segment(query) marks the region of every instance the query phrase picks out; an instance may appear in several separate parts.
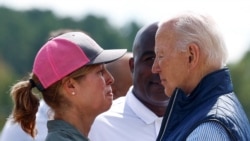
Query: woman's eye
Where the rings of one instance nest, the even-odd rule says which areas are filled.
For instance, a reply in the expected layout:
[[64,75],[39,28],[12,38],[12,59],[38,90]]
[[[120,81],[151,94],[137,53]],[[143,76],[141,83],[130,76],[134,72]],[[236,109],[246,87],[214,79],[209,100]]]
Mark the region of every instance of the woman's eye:
[[104,73],[104,69],[101,69],[101,70],[97,72],[101,75],[105,74]]

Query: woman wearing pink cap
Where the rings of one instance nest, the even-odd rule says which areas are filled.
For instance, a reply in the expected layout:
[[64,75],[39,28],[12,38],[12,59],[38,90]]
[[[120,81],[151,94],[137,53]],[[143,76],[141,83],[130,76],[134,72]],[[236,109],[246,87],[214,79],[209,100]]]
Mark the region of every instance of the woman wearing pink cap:
[[50,40],[40,49],[36,56],[34,63],[32,72],[27,80],[20,81],[13,86],[11,90],[11,95],[14,102],[14,107],[12,112],[14,121],[20,124],[23,130],[33,137],[36,136],[35,124],[36,114],[39,104],[39,99],[32,89],[35,87],[40,91],[44,100],[51,108],[51,120],[49,120],[47,124],[48,130],[46,141],[67,141],[72,140],[83,141],[88,140],[87,136],[95,117],[101,113],[109,109],[112,103],[113,97],[111,86],[114,80],[110,73],[107,70],[105,64],[116,60],[123,56],[126,51],[125,49],[109,50],[104,50],[90,37],[84,33],[80,32],[68,32]]

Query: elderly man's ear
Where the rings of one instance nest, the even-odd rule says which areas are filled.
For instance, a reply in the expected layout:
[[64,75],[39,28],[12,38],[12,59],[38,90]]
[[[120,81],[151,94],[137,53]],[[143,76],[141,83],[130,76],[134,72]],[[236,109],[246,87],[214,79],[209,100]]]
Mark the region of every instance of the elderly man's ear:
[[196,66],[197,66],[198,63],[200,58],[200,50],[197,44],[193,43],[192,43],[190,44],[189,44],[188,48],[188,52],[189,58],[188,56],[189,61],[188,61],[191,68],[191,69]]

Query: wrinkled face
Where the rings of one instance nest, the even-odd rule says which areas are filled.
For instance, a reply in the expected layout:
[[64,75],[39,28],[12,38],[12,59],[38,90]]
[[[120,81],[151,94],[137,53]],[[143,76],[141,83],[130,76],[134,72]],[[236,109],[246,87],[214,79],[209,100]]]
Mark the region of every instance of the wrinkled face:
[[186,89],[188,82],[189,71],[188,70],[188,56],[187,52],[182,52],[176,49],[176,42],[177,40],[173,32],[173,31],[166,29],[162,29],[157,32],[155,46],[156,58],[153,65],[152,72],[154,73],[158,73],[160,76],[161,82],[165,89],[165,91],[166,95],[170,97],[172,94],[175,88],[180,88],[184,90]]
[[154,41],[153,39],[153,44],[147,44],[145,43],[137,47],[137,48],[134,53],[134,57],[131,62],[133,63],[132,73],[133,77],[133,82],[134,88],[133,93],[134,91],[135,96],[147,105],[162,106],[167,106],[169,98],[164,94],[164,88],[161,84],[159,75],[157,74],[153,74],[151,70],[155,58],[154,47]]
[[79,85],[77,93],[79,93],[82,95],[81,100],[84,106],[82,106],[82,110],[87,111],[88,111],[97,115],[109,109],[112,103],[113,97],[113,95],[111,85],[114,81],[113,77],[111,75],[107,70],[104,64],[100,64],[87,74],[79,81]]

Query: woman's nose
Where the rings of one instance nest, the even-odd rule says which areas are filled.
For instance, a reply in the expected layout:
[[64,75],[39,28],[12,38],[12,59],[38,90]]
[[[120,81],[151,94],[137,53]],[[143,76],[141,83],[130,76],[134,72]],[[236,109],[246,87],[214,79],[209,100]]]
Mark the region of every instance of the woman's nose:
[[106,81],[108,85],[109,85],[113,84],[115,80],[114,79],[114,78],[108,70],[106,70],[107,76]]

